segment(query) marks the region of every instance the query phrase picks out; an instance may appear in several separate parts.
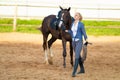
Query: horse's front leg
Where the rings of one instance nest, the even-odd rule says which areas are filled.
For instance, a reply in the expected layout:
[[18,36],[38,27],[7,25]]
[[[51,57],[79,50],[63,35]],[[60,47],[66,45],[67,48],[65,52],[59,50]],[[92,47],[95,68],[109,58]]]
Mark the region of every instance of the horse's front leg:
[[64,57],[63,64],[64,68],[66,68],[66,41],[63,37],[62,39],[63,51],[63,59]]
[[73,68],[73,52],[72,41],[70,41],[70,53],[71,61],[70,62]]

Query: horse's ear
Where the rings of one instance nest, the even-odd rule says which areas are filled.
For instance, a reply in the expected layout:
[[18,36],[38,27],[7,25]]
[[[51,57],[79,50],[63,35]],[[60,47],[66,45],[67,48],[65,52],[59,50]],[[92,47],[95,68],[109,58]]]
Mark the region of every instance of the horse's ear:
[[69,6],[68,11],[70,11],[71,7],[70,8]]
[[60,6],[59,6],[62,11],[64,9]]

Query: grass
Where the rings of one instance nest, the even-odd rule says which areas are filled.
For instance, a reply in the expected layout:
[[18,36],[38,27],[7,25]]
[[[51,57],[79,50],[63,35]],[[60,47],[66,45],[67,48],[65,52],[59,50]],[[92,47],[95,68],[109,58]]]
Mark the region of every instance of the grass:
[[28,33],[32,33],[39,34],[40,32],[37,28],[39,27],[33,26],[28,26],[24,27],[22,26],[18,26],[17,28],[17,32]]
[[[30,20],[25,20],[17,19],[17,31],[16,29],[17,32],[28,33],[36,33],[34,34],[39,33],[40,33],[40,31],[36,29],[42,24],[42,20],[32,20],[34,19]],[[13,19],[3,18],[4,19],[0,19],[0,32],[12,32],[13,30],[12,23],[13,25]]]
[[[120,21],[95,21],[86,20],[82,21],[84,22],[86,29],[87,34],[89,35],[93,35],[97,36],[102,35],[109,35],[120,36]],[[42,20],[32,20],[34,19],[30,20],[25,20],[17,19],[17,28],[16,32],[28,33],[32,33],[39,34],[40,32],[40,31],[36,29],[42,24]],[[10,32],[14,31],[12,29],[13,19],[3,18],[5,19],[0,19],[0,32]]]
[[92,35],[97,36],[101,35],[112,36],[110,35],[116,36],[120,36],[120,28],[86,28],[86,31],[88,35]]
[[[20,20],[22,19],[17,19],[17,24],[20,25],[38,25],[42,24],[42,20],[37,20],[33,19],[29,20],[22,20],[24,19]],[[4,18],[0,19],[0,24],[13,24],[13,19],[9,18]]]
[[42,24],[42,20],[32,20],[34,19],[30,20],[22,20],[18,19],[18,21],[17,19],[18,25],[41,25]]
[[106,27],[113,26],[119,26],[120,29],[120,21],[91,21],[93,20],[89,21],[91,20],[85,20],[83,21],[86,26],[95,26],[93,27],[98,26]]
[[9,18],[0,18],[0,24],[12,24],[13,23],[13,19]]
[[12,32],[13,30],[12,31],[13,27],[11,26],[0,26],[0,32]]
[[[22,26],[18,26],[16,32],[26,33],[30,33],[39,34],[40,32],[41,31],[37,30],[37,27],[29,26],[24,26],[26,27]],[[0,26],[0,31],[1,33],[8,32],[13,32],[13,27],[11,26]]]

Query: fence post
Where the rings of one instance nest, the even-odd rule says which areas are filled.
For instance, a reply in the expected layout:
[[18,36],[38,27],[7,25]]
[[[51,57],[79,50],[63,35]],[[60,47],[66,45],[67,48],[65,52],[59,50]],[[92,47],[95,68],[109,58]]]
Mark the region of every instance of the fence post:
[[16,31],[17,21],[17,12],[18,6],[16,4],[15,9],[15,10],[13,22],[13,31]]

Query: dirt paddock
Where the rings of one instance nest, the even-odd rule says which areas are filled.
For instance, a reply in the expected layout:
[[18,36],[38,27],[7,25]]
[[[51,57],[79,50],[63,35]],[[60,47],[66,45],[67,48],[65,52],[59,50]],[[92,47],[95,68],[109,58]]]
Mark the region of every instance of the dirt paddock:
[[89,45],[88,48],[88,52],[87,59],[84,64],[85,66],[86,73],[84,74],[77,75],[77,77],[73,78],[71,76],[72,68],[70,64],[69,47],[68,43],[67,46],[67,55],[66,60],[67,64],[66,68],[63,68],[63,64],[62,49],[61,41],[57,40],[53,45],[52,47],[54,55],[53,60],[53,65],[45,65],[44,62],[44,52],[42,48],[42,35],[36,34],[32,34],[14,33],[0,33],[0,80],[120,80],[120,36],[98,36],[100,37],[89,36],[89,41],[93,43],[93,45]]

